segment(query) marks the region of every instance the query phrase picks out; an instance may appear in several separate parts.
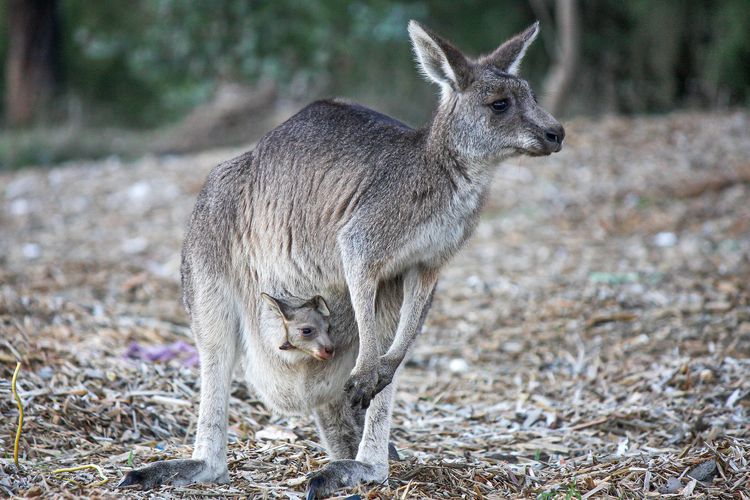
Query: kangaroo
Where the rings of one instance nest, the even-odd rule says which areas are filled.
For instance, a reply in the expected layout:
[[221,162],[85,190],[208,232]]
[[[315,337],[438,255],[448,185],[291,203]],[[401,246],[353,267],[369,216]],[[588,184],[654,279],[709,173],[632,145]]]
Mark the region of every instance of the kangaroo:
[[284,332],[284,341],[278,346],[281,351],[290,351],[283,358],[292,363],[310,356],[321,361],[326,361],[332,359],[335,351],[334,346],[328,335],[330,313],[324,300],[321,296],[316,296],[300,305],[296,306],[289,301],[283,301],[261,292],[261,297],[266,301],[281,321]]
[[[499,162],[517,155],[541,156],[561,151],[565,129],[539,105],[528,83],[517,75],[520,63],[539,30],[537,22],[511,38],[487,55],[473,59],[413,20],[408,28],[419,69],[440,88],[439,104],[430,123],[418,130],[362,106],[338,100],[313,102],[260,140],[255,149],[216,167],[206,180],[189,223],[182,256],[183,302],[189,314],[201,360],[201,392],[197,432],[192,459],[163,461],[129,472],[120,485],[138,484],[147,489],[163,483],[227,482],[227,416],[231,376],[236,361],[242,359],[245,378],[269,407],[284,414],[311,414],[332,460],[308,478],[307,499],[324,496],[339,488],[387,479],[388,450],[395,377],[427,314],[440,271],[473,232]],[[271,354],[263,333],[278,326],[262,312],[262,289],[300,297],[325,296],[331,311],[329,335],[336,346],[336,357],[328,362],[288,365]]]

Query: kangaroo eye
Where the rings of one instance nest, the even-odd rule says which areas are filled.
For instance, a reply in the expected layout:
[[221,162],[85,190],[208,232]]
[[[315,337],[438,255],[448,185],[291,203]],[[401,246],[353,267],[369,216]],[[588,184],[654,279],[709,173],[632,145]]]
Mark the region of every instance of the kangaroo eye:
[[501,113],[505,111],[509,108],[510,104],[509,99],[501,99],[491,103],[490,106],[493,110],[494,111],[498,113]]
[[313,335],[314,331],[312,328],[301,328],[300,331],[303,337],[309,337]]

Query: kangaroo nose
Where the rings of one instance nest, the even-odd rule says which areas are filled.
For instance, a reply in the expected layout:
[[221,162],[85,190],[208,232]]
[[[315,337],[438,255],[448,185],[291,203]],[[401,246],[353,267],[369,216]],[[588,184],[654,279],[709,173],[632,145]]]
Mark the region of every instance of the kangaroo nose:
[[327,354],[333,354],[334,350],[334,347],[332,346],[325,346],[324,349]]
[[564,130],[562,126],[557,127],[548,129],[545,132],[545,137],[547,141],[556,144],[561,145],[565,136]]
[[562,148],[562,144],[565,134],[563,127],[558,124],[554,126],[549,128],[544,131],[544,137],[548,154],[555,152],[559,152]]

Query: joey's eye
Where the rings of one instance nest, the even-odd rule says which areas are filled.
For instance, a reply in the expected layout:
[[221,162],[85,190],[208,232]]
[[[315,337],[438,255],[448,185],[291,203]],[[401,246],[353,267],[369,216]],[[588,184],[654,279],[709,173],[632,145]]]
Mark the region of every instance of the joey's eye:
[[509,99],[501,99],[491,103],[490,106],[495,113],[501,113],[505,111],[509,108],[510,104]]
[[311,328],[301,328],[300,331],[303,337],[309,337],[313,335],[314,334],[314,330]]

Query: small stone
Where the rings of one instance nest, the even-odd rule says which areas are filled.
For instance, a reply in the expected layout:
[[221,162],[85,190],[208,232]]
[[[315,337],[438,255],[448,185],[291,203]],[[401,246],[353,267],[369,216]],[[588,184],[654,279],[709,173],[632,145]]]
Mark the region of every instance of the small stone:
[[263,440],[275,441],[279,440],[284,441],[295,442],[299,437],[292,431],[286,428],[274,425],[269,425],[259,431],[255,435],[256,439]]
[[41,248],[38,244],[34,243],[25,243],[22,247],[21,251],[24,257],[29,260],[38,259],[41,255]]
[[712,479],[717,469],[717,465],[715,460],[711,459],[696,466],[690,470],[687,474],[690,477],[699,481],[706,481]]
[[670,477],[667,481],[666,485],[660,488],[659,492],[663,494],[673,494],[678,492],[683,486],[681,482],[678,478],[674,477]]
[[654,244],[659,247],[673,247],[677,242],[677,237],[674,233],[670,232],[661,232],[656,234],[653,240]]
[[142,201],[149,196],[151,192],[151,188],[149,184],[145,181],[141,181],[134,184],[129,187],[127,193],[131,201],[136,202]]
[[469,368],[468,364],[465,359],[459,358],[453,358],[449,363],[449,370],[454,373],[465,373]]
[[703,382],[710,382],[714,380],[714,374],[712,370],[708,369],[704,369],[700,371],[699,375],[699,379]]
[[705,309],[710,312],[724,312],[729,310],[732,308],[732,304],[730,302],[722,301],[712,301],[714,302],[709,302],[705,305]]
[[30,203],[25,199],[22,198],[14,200],[10,203],[10,212],[15,216],[22,216],[28,214],[30,211]]
[[148,242],[145,238],[139,237],[124,240],[121,247],[124,252],[128,254],[138,254],[144,252],[148,246]]

